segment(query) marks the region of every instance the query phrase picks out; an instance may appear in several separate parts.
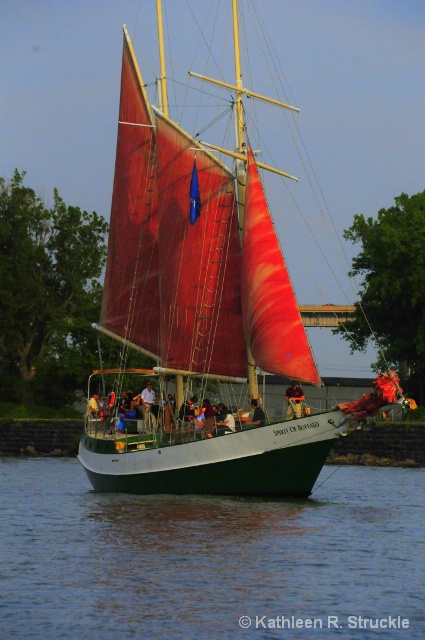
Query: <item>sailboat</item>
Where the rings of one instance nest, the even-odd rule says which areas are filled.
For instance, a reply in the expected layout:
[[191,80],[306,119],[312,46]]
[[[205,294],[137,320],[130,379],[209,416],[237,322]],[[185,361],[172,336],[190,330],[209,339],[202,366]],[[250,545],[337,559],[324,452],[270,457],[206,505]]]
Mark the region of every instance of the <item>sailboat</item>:
[[[236,385],[248,383],[248,396],[261,404],[256,372],[260,370],[304,383],[321,383],[265,195],[259,168],[294,177],[257,161],[244,122],[243,100],[247,96],[294,109],[243,88],[238,47],[239,37],[237,1],[232,0],[236,79],[234,85],[199,76],[234,93],[236,148],[233,152],[198,141],[171,119],[168,106],[160,0],[157,0],[160,53],[159,106],[150,105],[128,31],[124,25],[120,106],[108,252],[101,317],[95,328],[124,345],[152,358],[157,364],[148,374],[151,379],[174,379],[177,407],[184,402],[195,379]],[[79,458],[95,490],[106,492],[249,495],[308,497],[332,447],[347,421],[343,408],[335,407],[332,411],[307,413],[289,420],[268,420],[221,435],[213,431],[210,438],[198,438],[194,430],[179,439],[178,424],[166,431],[163,422],[131,434],[131,429],[117,430],[114,421],[88,420],[79,448]],[[234,165],[231,169],[211,150],[230,156]]]

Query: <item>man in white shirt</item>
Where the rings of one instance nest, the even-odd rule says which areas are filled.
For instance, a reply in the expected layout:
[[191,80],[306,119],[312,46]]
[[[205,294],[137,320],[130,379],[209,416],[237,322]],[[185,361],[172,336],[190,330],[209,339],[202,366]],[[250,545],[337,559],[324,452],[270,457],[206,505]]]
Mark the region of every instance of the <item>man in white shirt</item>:
[[152,388],[152,382],[147,382],[146,387],[141,393],[141,399],[144,409],[145,431],[149,432],[150,430],[156,426],[156,419],[154,415],[151,410],[151,408],[155,403],[155,392]]

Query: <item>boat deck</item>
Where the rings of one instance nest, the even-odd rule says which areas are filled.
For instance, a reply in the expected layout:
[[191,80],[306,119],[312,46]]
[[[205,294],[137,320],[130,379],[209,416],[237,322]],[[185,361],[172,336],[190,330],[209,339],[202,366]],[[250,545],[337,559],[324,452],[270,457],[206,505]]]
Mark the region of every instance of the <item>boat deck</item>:
[[[253,429],[261,429],[265,426],[278,425],[282,432],[297,430],[289,424],[293,421],[308,420],[329,411],[312,411],[311,414],[299,418],[295,417],[288,420],[283,416],[272,420],[266,418],[266,425],[257,425],[247,424],[236,415],[235,420],[236,431],[231,431],[227,427],[217,424],[209,431],[197,431],[191,422],[180,425],[175,422],[164,422],[160,419],[150,424],[146,425],[144,420],[139,419],[125,420],[119,429],[117,417],[100,420],[90,418],[86,419],[85,432],[82,439],[82,445],[90,451],[102,453],[123,453],[162,448],[225,436],[237,436],[238,433]],[[283,428],[283,422],[289,426]],[[335,427],[337,426],[328,420]]]
[[197,432],[193,426],[189,423],[179,427],[174,424],[166,430],[161,424],[155,426],[150,432],[144,431],[144,420],[125,420],[122,429],[117,428],[117,419],[98,420],[88,419],[85,426],[85,434],[86,444],[91,443],[90,448],[110,450],[112,449],[118,452],[129,452],[176,445],[227,435],[234,435],[243,430],[261,428],[261,425],[245,426],[237,420],[235,433],[223,427],[217,425],[209,432]]

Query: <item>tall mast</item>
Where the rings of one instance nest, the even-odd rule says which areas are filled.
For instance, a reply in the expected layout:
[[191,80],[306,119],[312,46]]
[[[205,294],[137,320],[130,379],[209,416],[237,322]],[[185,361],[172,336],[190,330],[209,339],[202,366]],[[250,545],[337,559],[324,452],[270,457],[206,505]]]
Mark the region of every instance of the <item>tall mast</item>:
[[[157,14],[158,36],[160,68],[159,91],[159,106],[166,117],[169,117],[168,99],[166,78],[165,55],[163,26],[162,9],[162,4],[161,0],[156,0]],[[183,375],[179,373],[176,373],[175,380],[176,405],[178,411],[184,400],[184,386]]]
[[[234,49],[235,65],[235,74],[237,91],[236,102],[234,107],[235,113],[235,125],[236,147],[238,152],[242,153],[244,149],[244,128],[243,113],[242,94],[241,90],[243,86],[242,83],[242,77],[240,61],[239,31],[238,20],[237,0],[232,0],[233,20]],[[238,164],[242,164],[240,160]]]
[[[244,124],[242,95],[242,77],[240,61],[239,29],[238,22],[238,13],[237,0],[232,0],[233,26],[236,88],[236,101],[234,106],[235,122],[235,130],[236,148],[238,153],[245,153],[244,134]],[[238,212],[239,224],[242,239],[244,224],[246,171],[244,162],[237,158],[236,163],[237,197],[238,199]],[[250,398],[257,399],[259,395],[258,390],[258,383],[255,363],[249,346],[247,343],[247,368]]]
[[165,116],[169,117],[168,100],[166,77],[164,43],[162,9],[162,5],[161,0],[156,0],[157,14],[158,36],[160,67],[159,90],[159,105]]

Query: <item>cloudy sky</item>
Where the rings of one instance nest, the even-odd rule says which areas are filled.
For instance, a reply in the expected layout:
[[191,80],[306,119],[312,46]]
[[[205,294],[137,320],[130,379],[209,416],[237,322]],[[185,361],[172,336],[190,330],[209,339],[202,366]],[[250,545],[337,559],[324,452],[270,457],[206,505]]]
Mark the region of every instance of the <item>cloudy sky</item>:
[[[388,208],[402,191],[410,195],[425,190],[425,2],[414,0],[241,0],[241,23],[248,30],[242,38],[244,86],[301,108],[298,116],[256,103],[249,116],[253,146],[261,150],[261,160],[301,178],[299,185],[265,175],[270,205],[300,304],[353,304],[359,285],[347,277],[350,260],[360,250],[342,241],[342,231],[350,226],[356,213],[374,216],[380,208]],[[49,204],[55,186],[66,203],[109,217],[116,139],[123,23],[129,27],[145,83],[152,83],[159,73],[157,60],[155,0],[0,0],[1,29],[0,142],[0,177],[10,178],[15,168],[27,171],[26,184],[36,190]],[[163,0],[167,35],[167,61],[171,114],[194,134],[211,120],[209,109],[200,109],[200,90],[204,90],[217,115],[217,95],[222,109],[230,94],[190,79],[191,92],[186,90],[189,69],[233,83],[233,68],[230,62],[230,17],[227,0]],[[320,370],[323,376],[371,376],[370,365],[376,355],[372,347],[367,354],[350,356],[347,345],[326,329],[312,329],[309,334]],[[207,128],[201,139],[212,141],[213,130]],[[271,54],[271,64],[262,54]]]

